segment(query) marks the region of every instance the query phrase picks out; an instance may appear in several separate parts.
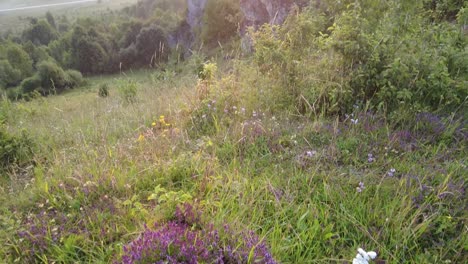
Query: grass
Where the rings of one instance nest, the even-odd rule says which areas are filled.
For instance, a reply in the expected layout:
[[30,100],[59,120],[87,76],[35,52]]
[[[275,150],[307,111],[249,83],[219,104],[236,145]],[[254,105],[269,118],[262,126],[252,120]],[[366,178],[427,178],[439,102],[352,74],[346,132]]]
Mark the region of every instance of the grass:
[[[96,16],[101,16],[109,10],[118,10],[137,2],[133,0],[113,0],[111,1],[106,1],[91,3],[87,2],[80,4],[73,5],[55,6],[45,8],[41,8],[4,12],[0,12],[0,34],[7,32],[10,30],[15,33],[21,33],[29,24],[29,17],[44,17],[47,11],[49,11],[57,18],[64,16],[71,22],[78,18]],[[62,1],[58,0],[25,1],[18,3],[18,1],[10,1],[4,0],[0,2],[0,10],[26,6],[35,6],[53,4],[67,2],[66,0]]]
[[[344,117],[302,117],[283,112],[275,112],[271,105],[256,103],[249,81],[256,78],[256,71],[239,71],[235,64],[222,65],[224,77],[211,80],[205,93],[197,94],[201,84],[189,65],[179,71],[143,71],[122,75],[93,77],[88,87],[61,95],[7,105],[6,128],[14,134],[24,129],[38,145],[33,167],[13,170],[3,176],[0,194],[2,259],[24,263],[82,262],[105,263],[118,261],[124,246],[134,240],[147,226],[172,220],[177,207],[189,202],[202,212],[203,222],[212,224],[219,229],[228,224],[232,230],[251,230],[268,244],[274,258],[280,263],[345,263],[353,258],[358,247],[377,251],[380,263],[463,263],[467,261],[466,168],[467,160],[466,129],[445,118],[443,132],[428,129],[432,124],[422,120],[402,126],[393,125],[380,115],[368,113],[362,105],[351,114],[360,122],[354,123]],[[119,92],[126,84],[125,80],[133,80],[138,86],[135,101],[126,102]],[[105,99],[98,96],[98,87],[107,82],[111,95]],[[400,136],[405,129],[412,135],[407,138]],[[260,80],[256,82],[259,91],[264,83]],[[242,243],[235,239],[235,248]]]

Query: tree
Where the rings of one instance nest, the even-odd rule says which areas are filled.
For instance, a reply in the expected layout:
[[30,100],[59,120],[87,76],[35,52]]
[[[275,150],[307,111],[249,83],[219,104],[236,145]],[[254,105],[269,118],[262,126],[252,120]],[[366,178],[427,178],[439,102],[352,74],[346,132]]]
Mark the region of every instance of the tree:
[[23,79],[30,76],[32,73],[32,61],[28,54],[17,44],[10,44],[6,51],[6,57],[10,65],[15,69],[20,71],[20,78]]
[[49,10],[46,14],[46,19],[50,26],[51,26],[56,30],[57,30],[57,26],[55,20],[55,19]]
[[37,45],[47,45],[53,40],[57,39],[58,35],[56,31],[46,20],[42,19],[38,21],[36,22],[38,23],[31,24],[31,27],[27,29],[23,32],[23,37],[26,41],[30,41]]
[[207,44],[221,42],[225,41],[231,37],[237,35],[237,29],[242,19],[241,11],[240,10],[239,1],[223,0],[208,0],[206,6],[205,13],[203,19],[203,25],[202,38]]
[[108,63],[108,56],[106,52],[102,46],[91,36],[86,31],[83,27],[77,26],[74,30],[72,35],[71,44],[71,54],[74,66],[81,72],[87,74],[104,72],[106,67]]
[[62,68],[58,66],[58,65],[51,61],[43,61],[38,64],[38,75],[41,82],[41,87],[46,90],[44,91],[48,93],[53,91],[58,92],[62,91],[67,85],[67,76]]
[[17,85],[21,80],[21,72],[18,70],[13,68],[7,60],[0,60],[0,87],[5,88],[11,87]]
[[136,37],[136,41],[126,48],[120,51],[120,60],[124,69],[133,66],[147,66],[154,67],[159,63],[167,60],[168,54],[168,46],[166,40],[166,36],[163,30],[159,27],[155,25],[151,25],[151,26],[143,28]]

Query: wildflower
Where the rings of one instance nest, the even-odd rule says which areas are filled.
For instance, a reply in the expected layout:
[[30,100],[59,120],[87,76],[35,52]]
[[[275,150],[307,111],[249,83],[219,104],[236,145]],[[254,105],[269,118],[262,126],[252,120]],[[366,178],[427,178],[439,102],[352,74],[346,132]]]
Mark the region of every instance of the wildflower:
[[311,157],[315,156],[317,152],[315,150],[313,151],[307,151],[306,154],[307,157]]
[[140,134],[137,140],[139,142],[141,142],[145,140],[145,138],[143,134]]
[[152,122],[151,126],[152,124],[152,127],[155,127],[157,125],[156,122]]
[[355,125],[357,125],[359,120],[360,119],[351,119],[351,123]]
[[257,117],[257,112],[255,111],[253,111],[252,115],[254,118]]
[[371,163],[375,161],[375,159],[373,155],[374,154],[370,154],[369,152],[368,157],[368,162]]
[[363,182],[359,182],[359,186],[357,187],[356,188],[357,192],[360,193],[365,189],[365,186]]
[[389,177],[393,177],[396,172],[396,169],[392,168],[387,172],[387,174]]
[[366,252],[366,251],[361,248],[358,248],[358,253],[355,258],[354,258],[352,263],[355,264],[368,264],[370,260],[374,259],[377,257],[377,253],[373,251]]

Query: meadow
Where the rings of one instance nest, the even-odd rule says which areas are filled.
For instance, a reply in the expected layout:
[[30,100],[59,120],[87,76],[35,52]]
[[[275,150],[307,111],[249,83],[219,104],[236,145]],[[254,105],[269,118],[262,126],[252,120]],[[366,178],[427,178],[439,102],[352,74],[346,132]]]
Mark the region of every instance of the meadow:
[[[2,34],[10,31],[14,33],[22,32],[29,24],[29,18],[34,17],[43,17],[48,11],[59,17],[65,16],[68,20],[73,21],[81,17],[102,16],[107,12],[114,10],[119,10],[136,2],[133,0],[111,0],[113,1],[89,2],[79,3],[71,5],[62,5],[43,8],[39,8],[20,10],[0,12],[0,34]],[[30,1],[18,1],[0,0],[0,10],[11,9],[32,6],[37,6],[55,4],[67,2],[73,2],[66,0],[52,0]]]
[[[216,50],[190,51],[190,56],[183,57],[178,50],[148,65],[146,53],[137,54],[134,71],[116,67],[113,74],[86,73],[79,87],[51,85],[43,80],[23,98],[3,97],[0,103],[0,259],[6,263],[370,263],[468,263],[468,204],[466,190],[468,178],[467,65],[465,60],[467,37],[456,23],[427,15],[421,5],[401,6],[399,1],[390,1],[385,9],[371,9],[377,1],[369,0],[358,6],[342,6],[331,0],[323,9],[306,8],[287,19],[284,25],[265,25],[249,35],[253,46],[250,53],[238,47],[239,39],[233,38]],[[37,76],[69,81],[69,66],[45,72],[47,62],[37,62]],[[86,40],[100,35],[91,19],[87,30],[79,25],[70,30]],[[138,45],[142,32],[159,32],[150,27],[129,29],[122,39],[132,35]],[[357,261],[358,248],[377,254],[374,260]],[[20,88],[28,88],[28,82],[22,80]],[[19,87],[4,86],[6,92]]]
[[[91,79],[87,88],[56,96],[20,103],[1,103],[11,133],[27,132],[37,145],[35,165],[9,175],[1,189],[2,215],[2,254],[7,259],[23,262],[35,260],[42,263],[87,261],[106,263],[118,260],[123,248],[148,227],[174,219],[176,209],[190,203],[201,215],[195,224],[199,227],[212,225],[220,230],[227,225],[233,230],[251,230],[271,248],[271,253],[280,263],[325,263],[350,261],[358,247],[377,251],[379,263],[442,263],[449,259],[461,264],[466,258],[466,202],[465,189],[467,153],[466,141],[451,141],[463,133],[459,123],[429,114],[416,115],[413,129],[402,130],[391,125],[381,116],[366,111],[365,106],[357,106],[347,119],[318,117],[314,118],[286,115],[274,115],[248,104],[231,104],[218,98],[200,100],[196,92],[197,77],[188,65],[183,71],[146,71]],[[138,86],[136,94],[130,102],[121,89],[134,81]],[[213,86],[228,87],[236,81],[228,77],[214,81]],[[98,97],[98,88],[104,83],[109,85],[109,97]],[[245,239],[234,239],[233,247],[243,247]]]

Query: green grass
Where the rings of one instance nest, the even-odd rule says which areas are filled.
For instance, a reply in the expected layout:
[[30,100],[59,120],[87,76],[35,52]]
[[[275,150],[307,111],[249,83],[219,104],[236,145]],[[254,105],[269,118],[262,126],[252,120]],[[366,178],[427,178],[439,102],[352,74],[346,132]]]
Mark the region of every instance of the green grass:
[[[227,224],[239,230],[252,230],[267,242],[275,259],[282,263],[342,263],[352,260],[358,247],[378,251],[378,259],[390,263],[464,263],[467,259],[467,224],[465,187],[467,156],[466,141],[453,134],[439,135],[433,141],[421,136],[415,139],[416,148],[410,149],[395,143],[391,135],[402,128],[417,133],[417,126],[400,127],[390,124],[379,115],[366,116],[365,111],[357,109],[354,114],[360,116],[358,124],[354,125],[348,120],[322,117],[306,118],[264,108],[249,95],[249,80],[254,78],[256,73],[251,71],[242,72],[243,77],[226,74],[209,86],[207,97],[200,101],[199,85],[191,67],[187,66],[180,72],[141,71],[122,75],[93,77],[86,88],[29,102],[5,103],[7,128],[12,134],[24,129],[38,145],[32,168],[18,168],[3,176],[0,191],[1,258],[9,262],[68,263],[77,262],[108,263],[118,259],[124,245],[135,239],[145,226],[172,219],[175,208],[186,202],[198,204],[205,220],[219,227]],[[137,96],[135,102],[126,102],[118,91],[126,79],[137,82]],[[31,232],[32,225],[47,231],[27,240],[17,232]],[[109,84],[110,96],[105,98],[98,97],[98,87],[104,83]],[[38,251],[34,238],[45,244],[43,251]],[[391,177],[386,174],[393,167],[397,172]],[[365,187],[359,193],[356,189],[361,181]],[[159,202],[149,197],[167,197]],[[168,127],[159,122],[161,114]],[[370,153],[376,161],[368,162]],[[237,66],[223,65],[227,69]]]
[[[97,2],[93,3],[91,2],[73,5],[55,6],[44,8],[21,10],[4,12],[0,12],[0,34],[10,30],[15,33],[21,33],[29,24],[29,17],[44,17],[47,11],[50,11],[56,18],[64,16],[71,22],[80,17],[88,17],[101,16],[109,10],[119,10],[126,6],[137,3],[133,0],[113,0],[111,1],[102,1],[102,3]],[[35,6],[68,2],[66,0],[61,1],[59,0],[23,1],[10,1],[4,0],[0,2],[0,10],[26,6]]]

